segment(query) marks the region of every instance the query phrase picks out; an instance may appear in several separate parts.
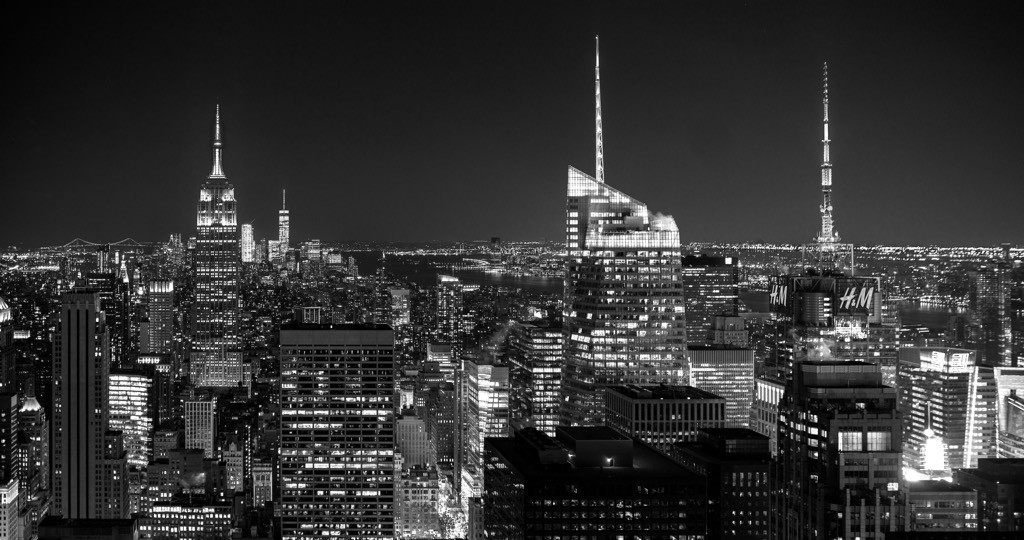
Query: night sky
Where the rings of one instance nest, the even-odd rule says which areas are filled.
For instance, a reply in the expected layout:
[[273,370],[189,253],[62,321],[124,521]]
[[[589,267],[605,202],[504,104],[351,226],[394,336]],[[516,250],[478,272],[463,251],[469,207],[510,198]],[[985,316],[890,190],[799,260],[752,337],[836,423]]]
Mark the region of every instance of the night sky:
[[387,240],[562,239],[567,166],[593,174],[593,37],[600,33],[606,178],[608,183],[676,218],[684,241],[742,241],[807,242],[820,228],[821,62],[829,61],[835,218],[842,239],[859,244],[989,245],[1024,242],[1024,134],[1024,40],[1011,2],[629,2],[426,2],[122,3],[86,3],[55,11],[50,3],[24,3],[1,22],[3,34],[0,244],[55,245],[78,237],[105,243],[128,236],[145,241],[165,240],[170,233],[194,236],[197,193],[210,168],[214,106],[221,103],[226,174],[236,188],[242,222],[254,222],[256,238],[275,238],[281,188],[287,188],[294,240]]

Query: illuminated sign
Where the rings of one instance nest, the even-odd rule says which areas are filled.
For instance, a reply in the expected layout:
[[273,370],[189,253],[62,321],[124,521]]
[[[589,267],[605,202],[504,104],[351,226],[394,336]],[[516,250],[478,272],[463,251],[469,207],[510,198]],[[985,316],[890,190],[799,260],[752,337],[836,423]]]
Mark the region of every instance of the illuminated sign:
[[771,305],[787,306],[789,297],[788,292],[789,286],[777,283],[772,286],[769,300]]
[[873,303],[875,287],[863,285],[861,286],[846,287],[845,292],[838,297],[839,309],[844,310],[851,311],[855,309],[861,309],[870,311]]

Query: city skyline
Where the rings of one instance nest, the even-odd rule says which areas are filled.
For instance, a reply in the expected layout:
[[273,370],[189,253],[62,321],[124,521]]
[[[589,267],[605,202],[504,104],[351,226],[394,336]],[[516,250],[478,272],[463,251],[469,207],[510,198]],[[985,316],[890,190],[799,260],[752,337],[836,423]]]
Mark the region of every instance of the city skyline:
[[[1021,48],[997,5],[961,13],[964,4],[899,4],[874,21],[874,6],[744,6],[695,3],[539,7],[402,6],[401,12],[351,5],[311,13],[280,7],[199,6],[156,14],[64,11],[47,15],[48,41],[20,40],[4,128],[9,200],[40,201],[59,216],[94,207],[100,211],[71,230],[60,220],[42,220],[35,205],[6,205],[0,243],[60,244],[76,236],[103,242],[130,236],[150,242],[190,230],[191,205],[208,169],[214,105],[224,108],[225,168],[242,195],[239,223],[255,222],[255,238],[273,238],[280,189],[288,189],[294,239],[451,241],[477,238],[558,239],[565,166],[593,164],[590,56],[594,34],[603,40],[605,161],[608,180],[677,219],[682,242],[760,240],[798,244],[812,240],[819,219],[821,62],[829,61],[836,225],[846,241],[861,244],[991,245],[1021,240],[1012,205],[1024,189],[1011,180],[1021,135],[1012,130],[1023,110],[1013,98],[1024,86],[1017,66]],[[415,229],[391,215],[418,217]]]

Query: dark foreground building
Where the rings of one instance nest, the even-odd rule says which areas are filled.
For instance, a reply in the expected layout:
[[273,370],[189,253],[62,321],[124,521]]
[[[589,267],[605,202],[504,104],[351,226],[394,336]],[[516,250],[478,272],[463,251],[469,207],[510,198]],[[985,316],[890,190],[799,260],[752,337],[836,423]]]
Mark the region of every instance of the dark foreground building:
[[563,427],[556,428],[557,440],[533,428],[524,428],[511,438],[487,438],[485,444],[484,514],[488,538],[511,539],[568,538],[704,539],[706,535],[706,497],[704,480],[641,442],[621,435],[606,427]]
[[746,428],[699,429],[695,442],[677,442],[669,448],[667,454],[688,469],[702,477],[706,483],[708,505],[707,514],[708,523],[707,528],[708,540],[714,540],[726,538],[737,540],[758,540],[768,537],[770,498],[769,476],[771,467],[770,438]]

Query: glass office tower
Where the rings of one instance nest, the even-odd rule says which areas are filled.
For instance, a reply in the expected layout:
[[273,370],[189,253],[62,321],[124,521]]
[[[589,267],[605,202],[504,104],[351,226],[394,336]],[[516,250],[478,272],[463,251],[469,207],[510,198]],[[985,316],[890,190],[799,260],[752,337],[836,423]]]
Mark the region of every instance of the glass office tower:
[[603,388],[612,385],[684,384],[686,343],[683,285],[681,278],[679,231],[672,217],[648,211],[647,205],[570,166],[568,177],[566,237],[567,256],[563,314],[566,356],[563,384],[562,423],[579,426],[602,425],[604,420]]

